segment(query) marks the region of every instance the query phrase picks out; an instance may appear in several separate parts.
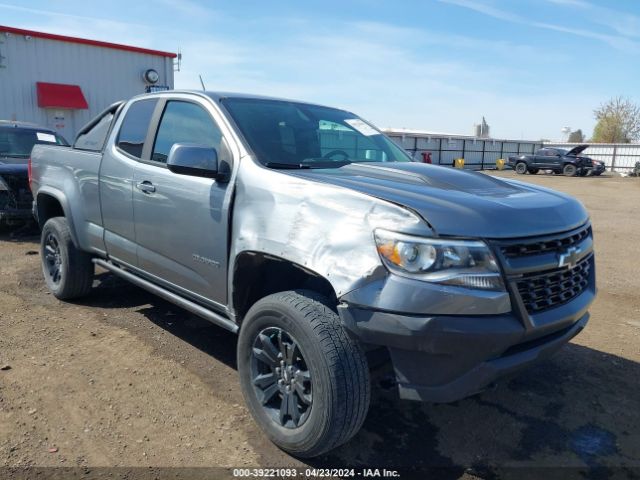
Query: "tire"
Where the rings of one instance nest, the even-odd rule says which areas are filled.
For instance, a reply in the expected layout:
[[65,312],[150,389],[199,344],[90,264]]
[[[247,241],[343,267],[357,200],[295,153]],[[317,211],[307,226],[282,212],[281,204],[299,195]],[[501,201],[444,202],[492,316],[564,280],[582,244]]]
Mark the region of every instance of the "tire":
[[[310,291],[301,290],[276,293],[259,300],[249,311],[242,325],[238,340],[237,361],[243,395],[252,416],[271,441],[284,451],[299,457],[313,457],[324,453],[348,441],[361,427],[369,407],[370,391],[370,379],[365,354],[360,344],[348,335],[335,312],[328,305],[324,298]],[[291,361],[284,363],[284,359],[292,357]]]
[[539,171],[539,169],[537,168],[529,168],[528,171],[530,174],[534,174],[534,175],[538,173]]
[[526,163],[522,162],[517,162],[515,168],[516,173],[520,174],[524,174],[527,172],[528,168]]
[[577,169],[575,165],[571,164],[565,164],[562,171],[563,175],[568,176],[575,176],[577,172]]
[[595,176],[599,176],[604,172],[600,171],[597,171],[599,172],[593,172],[592,175]]
[[94,267],[90,255],[76,248],[73,243],[67,219],[63,217],[55,217],[48,220],[42,229],[40,251],[42,269],[46,284],[55,297],[61,300],[69,300],[87,295],[91,290],[94,272]]

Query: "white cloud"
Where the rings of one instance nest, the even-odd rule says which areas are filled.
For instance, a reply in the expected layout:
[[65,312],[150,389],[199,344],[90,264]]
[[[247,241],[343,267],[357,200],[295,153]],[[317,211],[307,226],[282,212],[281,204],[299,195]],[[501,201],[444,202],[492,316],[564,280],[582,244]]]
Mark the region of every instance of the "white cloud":
[[[8,10],[18,12],[26,13],[46,18],[52,21],[60,21],[65,19],[71,22],[81,22],[89,28],[96,22],[100,25],[100,29],[104,27],[114,27],[120,29],[124,27],[129,28],[145,28],[148,26],[137,23],[109,20],[98,17],[86,16],[58,12],[50,10],[31,8],[8,4],[0,3],[0,9]],[[87,25],[87,22],[91,22],[91,25]]]
[[192,0],[160,0],[161,4],[193,20],[198,20],[209,19],[214,16],[218,17],[221,15],[212,9],[202,5]]
[[[439,2],[458,6],[469,9],[488,16],[513,23],[527,25],[532,27],[570,34],[603,42],[616,49],[634,53],[640,52],[640,43],[620,35],[605,34],[582,28],[575,28],[565,25],[542,22],[497,8],[489,4],[475,0],[438,0]],[[640,23],[632,21],[620,21],[619,17],[613,22],[613,11],[609,9],[601,9],[600,14],[605,16],[596,17],[598,23],[613,27],[619,32],[626,35],[638,28]],[[590,4],[580,0],[555,0],[555,2],[582,8],[592,8]],[[604,18],[609,18],[606,22]]]
[[[250,92],[313,101],[352,110],[379,125],[466,133],[485,114],[496,136],[538,138],[542,136],[556,138],[561,127],[567,124],[575,128],[590,129],[583,119],[591,117],[591,111],[584,105],[597,105],[602,99],[590,97],[574,85],[569,93],[547,94],[527,69],[521,69],[517,59],[544,57],[548,65],[565,60],[563,54],[507,40],[488,40],[427,28],[408,28],[381,22],[350,22],[335,20],[327,24],[297,17],[278,18],[278,35],[274,35],[271,19],[254,17],[248,20],[225,17],[226,30],[231,33],[237,28],[249,28],[255,35],[221,34],[214,20],[210,30],[179,28],[171,28],[171,35],[166,35],[166,24],[145,25],[32,9],[18,10],[27,14],[25,28],[173,51],[179,48],[183,53],[182,71],[175,75],[176,88],[200,89],[199,73],[210,90]],[[190,4],[181,9],[176,0],[165,0],[174,4],[176,15],[189,15]],[[270,34],[267,41],[261,35],[261,31]],[[211,19],[219,20],[213,10]],[[467,4],[464,0],[448,0]]]
[[640,16],[635,15],[608,7],[601,6],[582,0],[547,0],[550,2],[559,5],[576,9],[592,22],[609,28],[621,35],[632,37],[640,37]]

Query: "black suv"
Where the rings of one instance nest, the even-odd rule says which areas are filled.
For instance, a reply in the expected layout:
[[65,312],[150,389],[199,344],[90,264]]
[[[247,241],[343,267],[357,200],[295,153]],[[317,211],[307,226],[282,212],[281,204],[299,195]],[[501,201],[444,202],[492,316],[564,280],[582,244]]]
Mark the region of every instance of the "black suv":
[[593,159],[579,155],[589,146],[587,145],[579,145],[569,150],[567,149],[552,147],[545,147],[538,150],[532,155],[526,155],[510,156],[507,163],[519,174],[529,173],[534,174],[541,170],[551,170],[557,174],[563,174],[567,176],[576,176],[574,175],[586,176],[594,167]]
[[49,128],[27,123],[10,121],[0,121],[0,227],[22,223],[32,218],[32,197],[29,186],[28,175],[28,161],[34,144],[68,145],[65,139]]

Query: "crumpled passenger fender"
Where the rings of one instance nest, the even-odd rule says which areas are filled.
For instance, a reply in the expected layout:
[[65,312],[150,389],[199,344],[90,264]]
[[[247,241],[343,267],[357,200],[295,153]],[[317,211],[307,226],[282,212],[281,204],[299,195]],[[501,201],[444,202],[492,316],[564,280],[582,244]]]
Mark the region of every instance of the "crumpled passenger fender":
[[314,181],[288,174],[286,170],[277,170],[261,167],[250,157],[244,157],[240,163],[237,178],[232,225],[229,272],[234,271],[235,258],[244,251],[262,252],[296,263],[328,280],[338,297],[388,274],[381,261],[375,246],[373,233],[376,228],[380,228],[424,235],[432,234],[432,230],[418,215],[403,207],[350,189]]

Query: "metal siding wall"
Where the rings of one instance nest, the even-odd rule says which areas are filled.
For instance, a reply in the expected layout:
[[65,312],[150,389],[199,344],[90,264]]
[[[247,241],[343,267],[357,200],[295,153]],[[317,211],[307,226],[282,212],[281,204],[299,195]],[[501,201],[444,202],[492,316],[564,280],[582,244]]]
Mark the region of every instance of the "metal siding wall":
[[416,161],[422,161],[422,152],[431,152],[432,164],[440,164],[450,166],[456,158],[465,158],[465,168],[474,169],[494,169],[496,162],[499,158],[507,159],[509,155],[515,155],[521,152],[532,153],[543,146],[538,142],[455,137],[424,133],[416,134],[387,130],[386,134],[400,146],[406,149]]
[[144,93],[145,85],[142,79],[142,73],[149,68],[157,70],[160,77],[158,84],[173,87],[173,59],[165,57],[32,37],[28,41],[24,36],[0,32],[0,54],[6,57],[3,61],[4,68],[0,68],[0,119],[14,119],[47,125],[48,119],[47,110],[37,107],[36,81],[80,85],[89,105],[89,110],[73,110],[73,132],[70,136],[65,130],[67,140],[71,141],[77,130],[107,106],[116,101]]

